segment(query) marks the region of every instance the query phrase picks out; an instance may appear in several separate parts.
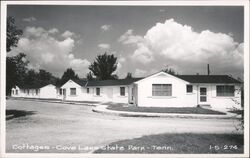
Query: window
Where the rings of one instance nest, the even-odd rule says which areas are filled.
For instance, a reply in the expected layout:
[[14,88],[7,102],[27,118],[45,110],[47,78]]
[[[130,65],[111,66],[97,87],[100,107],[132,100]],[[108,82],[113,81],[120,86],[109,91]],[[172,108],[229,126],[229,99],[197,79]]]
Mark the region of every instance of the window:
[[87,93],[89,93],[89,88],[87,88]]
[[36,89],[35,92],[37,96],[39,92],[39,89]]
[[59,89],[59,95],[62,95],[62,89]]
[[13,96],[15,93],[15,91],[13,89],[12,92]]
[[70,88],[70,95],[76,95],[76,88]]
[[96,95],[100,96],[100,88],[96,88]]
[[172,84],[153,84],[152,87],[152,95],[155,96],[172,96]]
[[120,87],[120,94],[121,96],[125,96],[125,87]]
[[187,85],[186,88],[187,93],[192,93],[193,91],[193,86],[191,85]]
[[218,85],[217,87],[216,85],[217,96],[234,96],[235,87],[230,85]]
[[207,97],[205,96],[200,96],[200,102],[206,102],[207,101]]
[[29,96],[29,90],[28,88],[27,93]]
[[16,95],[18,95],[18,90],[16,90]]

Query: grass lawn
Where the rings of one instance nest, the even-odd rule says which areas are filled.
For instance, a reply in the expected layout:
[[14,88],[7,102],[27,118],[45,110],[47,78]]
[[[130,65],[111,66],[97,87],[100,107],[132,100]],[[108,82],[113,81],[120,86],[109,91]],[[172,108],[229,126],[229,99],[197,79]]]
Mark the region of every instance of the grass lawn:
[[112,106],[108,106],[107,109],[121,111],[138,112],[144,112],[161,113],[172,113],[189,114],[208,114],[221,115],[225,115],[225,113],[220,112],[208,109],[206,109],[198,107],[180,107],[182,108],[174,107],[144,107],[130,106],[114,105],[110,105]]
[[110,144],[104,149],[100,149],[95,151],[94,153],[156,153],[169,154],[173,153],[182,154],[188,154],[197,153],[201,154],[214,153],[243,153],[243,135],[231,134],[197,134],[185,133],[183,134],[165,134],[145,136],[129,140],[125,140],[114,142]]

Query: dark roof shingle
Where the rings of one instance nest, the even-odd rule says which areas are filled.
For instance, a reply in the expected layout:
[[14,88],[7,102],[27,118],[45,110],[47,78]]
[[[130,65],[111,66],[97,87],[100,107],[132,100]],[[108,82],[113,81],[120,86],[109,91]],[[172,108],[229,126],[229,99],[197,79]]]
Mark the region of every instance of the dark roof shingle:
[[178,77],[182,79],[191,83],[241,83],[241,82],[227,75],[178,75],[175,77]]
[[38,89],[51,84],[53,85],[55,84],[49,83],[33,83],[29,84],[17,85],[19,88],[24,89]]
[[70,79],[73,81],[83,87],[85,86],[87,82],[86,79]]
[[89,81],[87,82],[87,86],[108,86],[123,85],[128,85],[132,84],[132,83],[137,81],[143,78],[127,78],[129,79],[125,79],[109,80],[103,80]]

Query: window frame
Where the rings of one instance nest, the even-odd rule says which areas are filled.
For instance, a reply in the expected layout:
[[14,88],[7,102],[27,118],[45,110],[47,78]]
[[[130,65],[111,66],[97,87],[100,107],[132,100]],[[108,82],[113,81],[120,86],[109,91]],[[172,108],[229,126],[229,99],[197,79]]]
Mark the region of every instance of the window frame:
[[[234,97],[235,95],[235,86],[233,85],[216,85],[216,96],[219,97]],[[218,88],[220,87],[221,89],[219,90]]]
[[[153,97],[157,96],[156,97],[158,96],[163,97],[168,97],[172,96],[172,84],[152,84],[152,95]],[[164,91],[164,85],[165,87],[166,85],[165,89],[166,88]]]
[[60,88],[59,91],[59,95],[63,95],[63,89]]
[[101,91],[100,87],[96,87],[96,96],[100,96]]
[[124,87],[120,87],[120,96],[125,96],[126,92],[126,88]]
[[[70,95],[72,96],[76,96],[77,95],[76,88],[70,88]],[[71,93],[74,92],[76,93]],[[73,91],[74,90],[76,91]]]
[[[193,93],[193,85],[186,85],[186,93]],[[191,88],[191,91],[189,91],[190,89],[188,88]]]

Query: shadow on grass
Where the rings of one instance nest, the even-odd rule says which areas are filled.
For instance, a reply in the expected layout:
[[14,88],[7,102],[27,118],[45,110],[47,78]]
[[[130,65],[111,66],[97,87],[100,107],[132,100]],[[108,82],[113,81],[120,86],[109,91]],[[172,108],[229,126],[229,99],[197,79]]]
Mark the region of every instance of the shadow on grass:
[[26,116],[35,114],[37,112],[32,111],[18,110],[6,110],[6,120],[10,120],[15,118],[24,117]]

